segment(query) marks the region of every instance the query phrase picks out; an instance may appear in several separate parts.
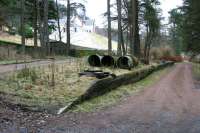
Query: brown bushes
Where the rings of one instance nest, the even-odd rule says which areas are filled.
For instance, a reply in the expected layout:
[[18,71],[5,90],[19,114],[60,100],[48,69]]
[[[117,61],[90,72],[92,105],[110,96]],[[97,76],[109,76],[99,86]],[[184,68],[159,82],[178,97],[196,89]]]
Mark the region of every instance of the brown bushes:
[[152,48],[150,52],[150,55],[151,59],[156,60],[158,60],[162,58],[163,57],[170,57],[175,55],[174,52],[174,51],[171,47],[167,46],[164,47]]
[[180,56],[164,56],[166,57],[162,57],[161,60],[169,61],[178,62],[182,62],[183,60],[184,59]]

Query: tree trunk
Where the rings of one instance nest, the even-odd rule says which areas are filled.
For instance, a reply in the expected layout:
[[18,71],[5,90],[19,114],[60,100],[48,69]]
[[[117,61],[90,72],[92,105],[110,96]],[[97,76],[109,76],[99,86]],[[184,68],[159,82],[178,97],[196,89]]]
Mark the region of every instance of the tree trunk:
[[110,0],[107,0],[107,11],[108,15],[107,13],[108,17],[108,54],[111,55],[112,53],[112,41],[111,28],[111,18],[110,5]]
[[50,54],[49,39],[48,23],[48,4],[49,0],[44,0],[44,26],[43,24],[44,31],[43,29],[44,33],[43,32],[44,36],[44,43],[46,50],[46,54],[49,55]]
[[126,51],[125,53],[125,49],[123,37],[122,23],[121,19],[122,21],[122,4],[121,0],[117,0],[117,4],[118,18],[118,54],[119,56],[124,55],[125,55]]
[[140,42],[139,27],[138,19],[139,11],[139,5],[138,0],[134,0],[135,2],[135,8],[134,6],[135,10],[134,16],[135,22],[134,23],[135,27],[133,27],[134,29],[134,43],[133,41],[134,47],[134,55],[139,58],[141,53],[139,52],[141,52],[140,49]]
[[33,16],[33,21],[34,35],[34,47],[37,48],[38,46],[38,42],[37,44],[38,37],[37,36],[38,34],[37,33],[38,29],[37,24],[38,20],[37,22],[37,15],[38,17],[37,13],[38,5],[38,0],[35,0],[34,3],[34,9],[33,14],[34,18]]
[[139,11],[139,5],[138,0],[131,0],[131,29],[132,27],[131,32],[131,54],[137,56],[135,57],[139,57],[140,55],[140,44],[139,29],[138,19]]
[[144,55],[145,63],[148,64],[149,64],[150,55],[150,51],[152,38],[150,27],[149,27],[147,23],[146,30],[146,32],[147,36],[146,34],[145,44]]
[[60,18],[59,14],[60,16],[59,11],[58,0],[56,0],[56,4],[57,16],[57,22],[58,26],[59,38],[60,43],[62,40],[61,34],[60,23]]
[[126,38],[126,46],[125,50],[126,48],[126,53],[128,53],[128,47],[130,43],[130,33],[129,35],[130,30],[128,29],[130,29],[128,25],[127,30],[127,31],[126,35],[127,33]]
[[40,7],[40,3],[39,0],[37,0],[37,10],[38,20],[39,26],[38,30],[39,34],[40,45],[41,49],[40,50],[41,54],[40,52],[41,56],[44,56],[45,47],[44,44],[44,39],[43,26],[42,27],[43,23],[42,25],[43,21],[41,17]]
[[67,45],[67,50],[66,48],[67,52],[67,55],[71,54],[70,53],[70,47],[71,43],[70,40],[71,42],[70,37],[71,37],[70,30],[70,21],[71,23],[70,18],[70,13],[71,15],[70,10],[70,6],[71,8],[70,4],[70,0],[67,0],[67,26],[66,24],[67,28],[66,26],[67,36],[67,43],[66,41]]
[[144,54],[144,58],[146,62],[147,55],[148,43],[149,37],[149,33],[148,26],[146,26],[146,34],[145,43]]
[[135,7],[136,5],[135,0],[131,0],[130,3],[129,19],[130,23],[130,54],[133,55],[134,55],[134,43],[135,29],[135,22],[136,16]]
[[148,44],[147,55],[147,60],[149,64],[150,61],[150,54],[151,46],[153,39],[153,33],[150,29],[150,31],[149,35],[150,33],[149,38]]
[[24,55],[25,53],[25,0],[21,0],[21,37],[22,51]]

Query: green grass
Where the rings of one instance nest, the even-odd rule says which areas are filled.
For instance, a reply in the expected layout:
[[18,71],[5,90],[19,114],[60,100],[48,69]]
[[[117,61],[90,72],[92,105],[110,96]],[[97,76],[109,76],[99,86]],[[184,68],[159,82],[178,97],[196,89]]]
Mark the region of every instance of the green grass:
[[120,100],[136,93],[143,90],[147,87],[152,85],[160,79],[161,77],[169,72],[171,68],[165,68],[167,69],[160,70],[156,72],[155,72],[143,80],[140,81],[134,84],[132,84],[124,86],[121,87],[116,90],[112,91],[111,92],[104,95],[96,98],[89,101],[87,101],[80,105],[78,105],[72,110],[70,111],[75,112],[92,112],[97,111],[106,107],[114,105],[120,102]]

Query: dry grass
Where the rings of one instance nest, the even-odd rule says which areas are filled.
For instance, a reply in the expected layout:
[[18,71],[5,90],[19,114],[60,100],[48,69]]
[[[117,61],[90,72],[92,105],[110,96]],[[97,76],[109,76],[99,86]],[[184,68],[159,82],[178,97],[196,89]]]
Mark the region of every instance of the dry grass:
[[[3,32],[5,33],[0,32],[0,40],[5,41],[7,41],[13,43],[17,43],[21,44],[21,36],[17,35],[11,35],[7,33]],[[29,46],[34,46],[34,42],[33,39],[26,39],[26,45]],[[38,40],[38,45],[40,43]]]
[[[85,59],[70,58],[64,63],[55,64],[53,60],[49,66],[43,66],[32,68],[28,66],[24,69],[16,72],[13,72],[8,75],[2,80],[0,80],[0,93],[6,94],[6,99],[10,102],[18,104],[28,105],[31,106],[35,106],[46,109],[53,108],[61,107],[72,101],[82,94],[88,89],[90,85],[97,78],[85,77],[79,77],[77,73],[82,72],[86,69],[103,69],[104,71],[108,71],[113,73],[120,74],[130,72],[127,70],[122,70],[111,68],[92,68],[85,63]],[[138,67],[139,68],[142,66]]]

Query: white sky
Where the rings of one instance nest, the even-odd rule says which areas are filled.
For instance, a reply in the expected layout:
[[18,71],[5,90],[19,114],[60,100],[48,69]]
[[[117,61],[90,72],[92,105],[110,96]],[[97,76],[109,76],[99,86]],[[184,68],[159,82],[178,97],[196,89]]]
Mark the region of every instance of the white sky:
[[183,0],[160,0],[161,4],[160,8],[163,10],[163,15],[166,19],[165,18],[165,22],[168,20],[169,14],[168,12],[172,9],[180,6],[183,4]]
[[[101,25],[103,21],[102,15],[105,11],[106,13],[107,7],[106,8],[107,4],[107,0],[85,0],[87,1],[86,5],[87,15],[88,16],[92,19],[95,19],[97,25]],[[183,0],[160,0],[161,4],[160,8],[163,10],[163,16],[166,18],[164,22],[167,23],[167,20],[169,16],[168,12],[172,9],[182,5]],[[64,0],[59,0],[62,1],[66,1]],[[110,1],[115,1],[113,0],[112,0]]]

